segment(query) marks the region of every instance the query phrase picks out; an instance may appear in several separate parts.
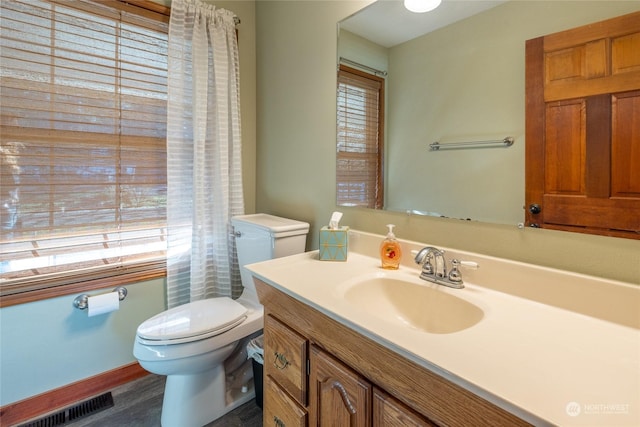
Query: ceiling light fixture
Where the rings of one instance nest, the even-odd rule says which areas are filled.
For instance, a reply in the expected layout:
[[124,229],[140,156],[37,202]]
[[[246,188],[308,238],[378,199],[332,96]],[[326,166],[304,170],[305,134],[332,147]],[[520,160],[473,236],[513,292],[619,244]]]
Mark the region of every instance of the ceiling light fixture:
[[404,4],[405,8],[412,12],[419,13],[423,13],[428,12],[436,8],[440,5],[442,0],[404,0]]

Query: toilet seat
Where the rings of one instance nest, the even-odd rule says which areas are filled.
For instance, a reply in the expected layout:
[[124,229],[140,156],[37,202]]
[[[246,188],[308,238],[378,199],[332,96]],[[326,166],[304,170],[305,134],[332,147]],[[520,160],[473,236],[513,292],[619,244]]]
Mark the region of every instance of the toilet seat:
[[247,317],[247,308],[228,297],[219,297],[196,301],[173,308],[152,317],[141,324],[137,330],[137,340],[146,345],[168,345],[186,343],[204,339],[224,333],[242,323]]

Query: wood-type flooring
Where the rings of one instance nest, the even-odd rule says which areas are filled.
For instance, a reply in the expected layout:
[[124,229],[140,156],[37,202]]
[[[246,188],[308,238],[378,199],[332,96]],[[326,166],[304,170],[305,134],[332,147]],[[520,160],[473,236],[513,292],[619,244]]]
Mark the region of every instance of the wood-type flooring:
[[[114,406],[71,423],[65,424],[65,427],[160,427],[161,410],[164,387],[166,377],[151,374],[121,386],[111,391],[114,402]],[[262,427],[262,412],[253,399],[247,403],[237,408],[216,421],[209,423],[204,427]]]

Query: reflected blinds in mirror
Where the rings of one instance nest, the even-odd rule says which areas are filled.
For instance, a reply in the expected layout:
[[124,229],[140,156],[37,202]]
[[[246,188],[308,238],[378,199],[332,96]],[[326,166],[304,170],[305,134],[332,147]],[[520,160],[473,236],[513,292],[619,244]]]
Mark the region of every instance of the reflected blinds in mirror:
[[383,208],[383,180],[382,167],[383,149],[384,79],[352,68],[341,65],[338,74],[337,105],[337,154],[336,177],[337,204],[343,206],[356,206],[372,208]]

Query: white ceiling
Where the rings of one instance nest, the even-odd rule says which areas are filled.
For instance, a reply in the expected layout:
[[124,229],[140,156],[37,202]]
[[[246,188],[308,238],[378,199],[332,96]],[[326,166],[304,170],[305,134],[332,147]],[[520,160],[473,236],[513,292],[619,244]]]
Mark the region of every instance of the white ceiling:
[[431,12],[423,13],[414,13],[405,9],[402,0],[379,0],[339,23],[340,27],[365,38],[375,43],[388,48],[404,42],[499,5],[509,0],[444,0],[440,6]]

